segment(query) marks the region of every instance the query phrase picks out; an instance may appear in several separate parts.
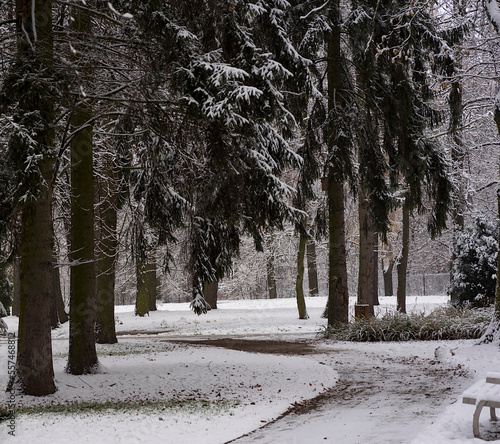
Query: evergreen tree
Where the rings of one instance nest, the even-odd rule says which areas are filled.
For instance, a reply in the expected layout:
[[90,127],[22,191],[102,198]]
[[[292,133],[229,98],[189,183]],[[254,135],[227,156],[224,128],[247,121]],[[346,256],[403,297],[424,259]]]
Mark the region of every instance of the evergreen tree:
[[449,292],[455,295],[455,303],[469,305],[476,307],[491,306],[495,301],[497,279],[496,274],[498,250],[498,224],[493,224],[481,217],[477,217],[473,228],[465,230],[457,236],[454,253],[456,258],[453,263],[452,274],[452,283]]
[[[485,3],[489,19],[495,28],[497,32],[500,32],[500,14],[497,12],[500,11],[500,6],[497,0],[490,0]],[[500,322],[500,279],[497,279],[495,299],[495,317],[493,321],[496,324],[494,328],[499,330]],[[495,100],[494,117],[498,132],[500,136],[500,93],[498,93]],[[500,192],[497,192],[497,203],[499,218],[500,216]],[[498,276],[500,272],[500,254],[497,260],[497,271],[496,275]]]
[[53,271],[52,199],[54,147],[54,99],[57,95],[57,83],[53,69],[53,59],[52,1],[25,0],[16,2],[17,54],[0,90],[2,111],[8,116],[3,126],[8,143],[7,171],[11,171],[13,180],[7,189],[13,191],[10,203],[12,207],[21,210],[21,224],[19,237],[20,271],[20,314],[16,373],[9,383],[9,389],[16,383],[24,394],[39,396],[54,393],[56,389],[52,361],[50,310],[53,296],[52,283]]
[[107,152],[101,154],[104,170],[98,177],[96,181],[96,192],[97,204],[95,209],[96,239],[96,296],[97,300],[96,308],[95,338],[97,343],[116,343],[115,318],[114,310],[115,302],[115,290],[118,241],[117,237],[118,201],[119,196],[118,183],[118,163],[114,158],[114,154]]
[[[398,261],[398,310],[405,311],[406,280],[410,214],[414,211],[429,213],[428,227],[432,236],[438,235],[445,226],[447,214],[450,208],[451,183],[448,176],[448,164],[442,147],[428,136],[429,129],[441,122],[442,114],[431,106],[433,94],[428,84],[427,71],[433,67],[437,69],[443,62],[435,54],[444,54],[454,36],[438,32],[432,13],[427,6],[418,2],[407,3],[403,2],[366,2],[355,9],[351,21],[357,36],[368,35],[368,39],[355,46],[361,56],[358,63],[366,75],[361,78],[368,108],[381,129],[373,134],[383,134],[384,140],[383,148],[389,161],[389,170],[393,188],[399,188],[403,179],[402,193],[399,197],[403,207],[403,249]],[[381,209],[378,220],[386,225],[389,207],[383,204],[383,193],[376,197],[382,204],[371,207]],[[431,202],[431,207],[427,208],[425,202]]]
[[[214,281],[221,270],[228,271],[241,233],[248,233],[253,237],[257,248],[262,249],[262,235],[265,229],[282,226],[283,220],[295,218],[297,212],[287,203],[293,190],[279,179],[284,167],[300,164],[300,159],[288,146],[285,137],[290,136],[295,122],[281,89],[297,81],[292,72],[304,66],[304,61],[293,48],[286,36],[285,3],[278,1],[261,1],[254,4],[246,1],[194,2],[164,6],[156,1],[137,6],[136,15],[143,26],[140,31],[150,39],[149,50],[156,66],[161,66],[159,82],[168,85],[170,94],[179,95],[170,114],[183,116],[182,125],[161,129],[162,142],[156,148],[177,158],[184,178],[179,181],[178,176],[165,177],[165,182],[172,186],[182,198],[191,223],[191,264],[193,268],[194,299],[193,308],[200,313],[207,308],[203,301],[203,285]],[[225,239],[210,239],[204,230],[214,233],[210,226],[231,235]],[[211,263],[211,257],[224,257],[220,263]],[[155,199],[156,204],[166,209],[163,199]],[[156,51],[168,47],[161,55]],[[201,7],[206,13],[198,14]]]

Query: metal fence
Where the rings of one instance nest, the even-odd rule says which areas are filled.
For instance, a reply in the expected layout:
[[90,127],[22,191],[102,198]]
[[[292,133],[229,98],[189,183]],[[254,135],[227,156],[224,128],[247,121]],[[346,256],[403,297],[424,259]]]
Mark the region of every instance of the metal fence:
[[[446,295],[450,284],[450,273],[442,273],[440,274],[427,274],[407,275],[407,295],[412,296],[443,295]],[[379,294],[383,296],[384,292],[383,280],[379,278]],[[397,277],[394,273],[393,280],[393,285],[394,295],[396,294],[397,288]]]

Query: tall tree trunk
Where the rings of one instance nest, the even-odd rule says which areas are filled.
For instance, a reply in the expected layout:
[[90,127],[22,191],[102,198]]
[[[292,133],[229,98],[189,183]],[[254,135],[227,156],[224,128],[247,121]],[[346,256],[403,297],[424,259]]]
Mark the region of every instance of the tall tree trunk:
[[[297,266],[296,289],[296,295],[298,311],[299,315],[299,319],[307,319],[309,318],[306,307],[303,287],[304,273],[305,269],[304,264],[304,259],[306,247],[307,239],[305,232],[301,231],[300,233],[298,254],[297,257]],[[303,226],[305,231],[306,222],[304,219]]]
[[[54,248],[53,257],[53,271],[52,275],[53,279],[53,298],[51,306],[51,325],[53,329],[58,327],[62,324],[68,321],[68,317],[65,308],[62,294],[60,278],[60,271],[58,265],[58,259],[57,254]],[[54,226],[53,228],[53,237],[54,235]]]
[[[68,373],[77,375],[97,372],[98,362],[95,345],[96,278],[95,274],[94,209],[93,145],[93,130],[91,120],[93,116],[92,106],[83,97],[79,97],[80,103],[76,105],[70,118],[70,128],[73,135],[71,142],[71,235],[70,258],[71,265],[70,276],[70,334],[68,361],[66,369]],[[72,29],[78,37],[83,38],[91,34],[91,19],[89,9],[83,8],[73,8],[72,13],[73,20]],[[86,62],[81,57],[78,61]]]
[[402,235],[402,248],[400,254],[397,259],[397,279],[398,283],[397,292],[397,309],[399,312],[406,313],[406,297],[407,275],[407,268],[409,252],[410,224],[410,211],[407,203],[405,202],[402,210],[403,214]]
[[[42,184],[40,193],[35,201],[31,200],[23,205],[21,219],[21,234],[19,244],[20,263],[19,268],[20,275],[18,348],[16,374],[9,382],[10,389],[16,381],[25,395],[42,396],[54,393],[57,389],[55,385],[52,358],[50,311],[53,294],[52,283],[53,249],[52,206],[53,162],[48,151],[54,147],[54,102],[50,93],[38,94],[39,88],[32,88],[36,91],[21,100],[23,109],[28,113],[38,113],[45,127],[36,130],[36,143],[42,157],[39,164]],[[26,68],[35,78],[41,70],[52,71],[53,64],[52,2],[48,0],[43,1],[31,0],[17,0],[16,9],[19,59],[31,64]],[[50,82],[47,78],[39,78],[39,83]],[[35,29],[37,38],[33,37]]]
[[266,263],[267,271],[267,279],[268,299],[277,299],[277,289],[275,273],[274,256],[271,252],[267,258],[267,265]]
[[374,289],[372,293],[373,301],[373,305],[380,305],[379,298],[379,294],[378,290],[379,284],[378,263],[379,255],[379,235],[377,232],[373,232],[373,246],[374,244],[373,258],[372,267],[373,265],[372,274],[372,280],[371,287]]
[[54,253],[53,271],[52,275],[53,277],[53,297],[51,307],[51,328],[58,328],[62,324],[68,321],[67,314],[65,310],[64,303],[62,295],[59,269],[57,265],[57,259]]
[[395,262],[394,258],[390,258],[387,267],[385,267],[383,260],[381,261],[384,284],[384,295],[387,296],[392,296],[394,295],[393,284],[393,269]]
[[[497,321],[500,322],[500,279],[497,279],[496,289],[495,308],[495,316]],[[500,105],[498,100],[496,100],[495,103],[494,118],[497,128],[499,134],[500,136]],[[497,207],[498,215],[500,218],[500,184],[497,193]],[[498,254],[497,269],[497,276],[500,276],[500,254]],[[499,234],[499,240],[500,238],[500,232]],[[499,175],[500,177],[500,170]]]
[[[462,104],[463,93],[460,79],[456,78],[451,84],[451,88],[449,96],[450,116],[450,124],[449,128],[452,136],[451,151],[453,173],[455,176],[455,188],[453,192],[453,206],[451,215],[452,221],[453,238],[452,242],[453,246],[451,261],[451,280],[454,280],[453,271],[453,264],[456,260],[455,247],[457,238],[464,229],[464,214],[466,210],[466,186],[463,175],[465,159],[465,147],[463,142],[462,133],[463,102]],[[451,74],[457,76],[461,67],[460,58],[454,58],[449,60]],[[452,305],[460,302],[456,292],[451,291],[450,296]],[[454,8],[457,13],[464,15],[464,8],[454,0]],[[452,284],[450,288],[456,288]]]
[[346,142],[339,132],[335,121],[342,117],[346,103],[344,87],[342,80],[344,67],[341,56],[341,25],[340,4],[339,0],[332,0],[328,7],[333,30],[326,34],[328,58],[327,69],[328,95],[328,106],[331,123],[328,130],[328,137],[329,155],[332,159],[328,167],[328,188],[327,192],[329,221],[329,269],[328,326],[339,322],[348,323],[348,289],[345,238],[344,202],[344,171],[342,171],[342,160],[338,159],[332,160],[340,153],[340,157],[345,156],[346,147],[342,145]]
[[112,155],[105,154],[103,160],[105,171],[102,176],[96,183],[97,187],[96,194],[97,199],[96,214],[96,291],[97,302],[95,333],[97,343],[104,344],[112,344],[117,343],[115,324],[115,299],[116,265],[118,245],[117,236],[117,194],[115,178],[115,166]]
[[306,254],[308,274],[309,290],[309,296],[314,297],[318,296],[319,292],[318,280],[317,265],[317,260],[316,245],[313,239],[312,239],[307,242],[306,247]]
[[14,316],[19,316],[20,308],[20,258],[18,254],[16,254],[13,263],[13,271],[14,283],[13,293],[12,314]]
[[219,284],[216,280],[212,282],[206,282],[204,285],[204,297],[206,302],[210,305],[211,309],[217,309],[218,289]]
[[137,290],[136,299],[136,307],[135,312],[136,316],[142,317],[149,313],[149,293],[147,283],[147,262],[143,257],[142,259],[139,254],[136,259]]
[[[50,394],[56,392],[52,360],[51,329],[50,314],[53,298],[53,281],[52,232],[51,189],[49,185],[42,192],[37,201],[23,208],[21,229],[20,252],[21,257],[20,268],[20,303],[18,353],[17,364],[19,380],[24,394],[38,396]],[[50,161],[44,168],[44,179],[50,184],[52,180],[53,169]]]
[[358,286],[357,305],[369,305],[369,314],[374,316],[374,306],[378,301],[378,261],[375,242],[378,238],[374,232],[374,223],[373,218],[370,212],[369,203],[366,190],[363,187],[360,192],[358,209],[359,217],[359,257]]
[[157,279],[157,270],[156,261],[152,260],[147,262],[146,269],[146,284],[148,291],[149,311],[157,311],[156,302],[158,296]]
[[62,292],[60,278],[60,272],[59,268],[55,266],[54,269],[55,291],[54,289],[55,297],[57,314],[60,325],[68,322],[69,318],[67,314]]

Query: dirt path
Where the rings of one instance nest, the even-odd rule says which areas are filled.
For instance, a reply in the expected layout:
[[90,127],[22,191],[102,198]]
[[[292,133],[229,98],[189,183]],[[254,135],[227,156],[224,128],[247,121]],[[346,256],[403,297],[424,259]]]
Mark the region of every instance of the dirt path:
[[[332,365],[339,372],[339,380],[335,387],[316,398],[296,405],[278,419],[247,435],[230,442],[237,444],[311,444],[334,441],[325,434],[325,423],[330,424],[336,436],[343,436],[342,441],[334,444],[385,444],[408,443],[434,420],[445,406],[453,402],[470,382],[470,377],[462,368],[430,359],[415,356],[410,344],[401,345],[397,357],[391,356],[374,346],[373,351],[348,346],[325,348],[312,341],[292,342],[260,340],[230,339],[223,338],[214,340],[182,341],[210,346],[224,347],[247,352],[305,355],[325,365]],[[389,417],[386,412],[393,412]]]

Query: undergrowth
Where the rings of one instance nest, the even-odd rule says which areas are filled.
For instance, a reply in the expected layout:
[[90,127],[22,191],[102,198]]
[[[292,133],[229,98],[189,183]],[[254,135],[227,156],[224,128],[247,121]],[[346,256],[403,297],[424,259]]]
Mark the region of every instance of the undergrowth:
[[[57,404],[29,406],[25,406],[15,409],[15,414],[69,414],[100,413],[140,412],[144,413],[151,412],[160,412],[168,410],[181,410],[193,413],[193,412],[218,413],[224,411],[228,411],[239,404],[237,401],[230,401],[224,400],[218,401],[214,401],[195,399],[173,399],[168,401],[107,401],[101,402],[97,401],[77,402],[73,402]],[[2,408],[0,405],[0,412]]]
[[451,306],[439,308],[429,313],[405,314],[397,312],[389,312],[381,316],[368,319],[361,319],[357,318],[347,324],[338,324],[334,326],[327,327],[318,334],[329,339],[347,341],[368,342],[391,341],[428,340],[441,340],[474,339],[480,338],[486,330],[493,316],[493,308],[487,308],[475,309]]

